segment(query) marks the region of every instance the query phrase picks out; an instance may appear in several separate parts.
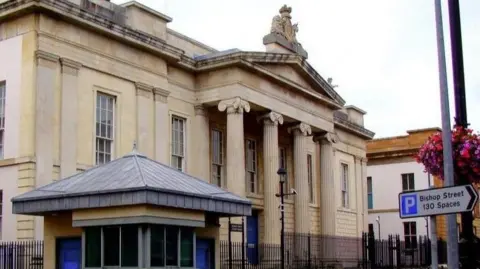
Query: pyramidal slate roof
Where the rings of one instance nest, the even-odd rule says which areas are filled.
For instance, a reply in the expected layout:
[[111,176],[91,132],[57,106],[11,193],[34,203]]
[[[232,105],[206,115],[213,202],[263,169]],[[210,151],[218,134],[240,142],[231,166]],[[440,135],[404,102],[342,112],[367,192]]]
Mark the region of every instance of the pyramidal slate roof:
[[78,209],[145,204],[206,211],[230,215],[251,215],[251,204],[250,200],[236,195],[216,186],[148,158],[135,151],[122,157],[105,164],[87,170],[83,172],[49,184],[12,198],[13,213],[20,214],[43,214],[49,212]]

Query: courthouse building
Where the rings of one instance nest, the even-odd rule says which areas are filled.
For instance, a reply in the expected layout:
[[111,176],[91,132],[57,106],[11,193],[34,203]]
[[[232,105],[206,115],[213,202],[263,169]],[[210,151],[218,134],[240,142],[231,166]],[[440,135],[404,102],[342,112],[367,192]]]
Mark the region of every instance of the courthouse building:
[[[168,28],[171,18],[134,1],[119,5],[100,0],[9,0],[0,2],[0,188],[2,192],[1,240],[44,239],[43,217],[12,214],[11,198],[58,180],[110,162],[132,151],[132,145],[136,142],[138,153],[251,200],[253,210],[246,220],[248,242],[280,243],[280,220],[277,168],[282,167],[287,170],[287,190],[295,189],[298,194],[285,199],[286,232],[307,233],[357,237],[367,228],[366,141],[372,139],[373,133],[364,127],[364,111],[347,103],[335,90],[307,61],[308,53],[296,39],[297,25],[291,22],[292,8],[284,6],[272,20],[271,30],[264,36],[265,51],[259,52],[234,50],[218,51]],[[223,219],[220,235],[226,239],[226,227]]]

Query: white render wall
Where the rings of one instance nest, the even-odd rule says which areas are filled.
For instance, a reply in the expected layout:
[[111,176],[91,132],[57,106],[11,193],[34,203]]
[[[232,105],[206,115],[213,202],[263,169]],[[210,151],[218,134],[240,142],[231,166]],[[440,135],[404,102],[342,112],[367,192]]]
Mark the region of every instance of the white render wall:
[[[372,178],[373,204],[373,209],[369,209],[368,223],[374,225],[375,237],[378,237],[378,225],[376,219],[379,215],[380,219],[380,234],[382,239],[386,239],[389,234],[399,234],[402,239],[404,235],[403,222],[417,221],[417,235],[427,235],[426,221],[425,218],[404,219],[400,219],[398,209],[398,195],[402,190],[402,174],[414,173],[414,178],[415,190],[425,189],[429,188],[428,183],[428,177],[427,173],[423,172],[423,166],[412,160],[413,162],[374,165],[367,166],[367,176]],[[372,210],[394,210],[395,208],[397,212],[377,213],[372,213]],[[433,184],[433,176],[430,183]]]
[[[0,81],[6,81],[6,105],[5,109],[6,119],[5,124],[4,159],[14,158],[18,158],[19,140],[20,104],[21,72],[22,48],[22,36],[16,37],[0,41]],[[0,240],[7,241],[12,241],[17,239],[16,217],[12,213],[12,207],[10,201],[17,193],[18,167],[14,165],[0,167],[0,188],[3,192],[1,227],[2,231]]]

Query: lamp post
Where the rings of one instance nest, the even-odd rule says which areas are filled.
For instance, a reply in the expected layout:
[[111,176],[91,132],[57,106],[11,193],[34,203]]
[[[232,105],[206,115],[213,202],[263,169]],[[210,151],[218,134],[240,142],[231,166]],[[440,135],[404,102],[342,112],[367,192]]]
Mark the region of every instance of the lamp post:
[[284,233],[285,235],[284,226],[284,197],[287,196],[291,195],[295,195],[297,193],[294,191],[289,192],[291,193],[285,193],[284,189],[285,179],[287,172],[284,168],[279,168],[277,172],[279,176],[280,180],[279,182],[280,192],[275,195],[276,197],[280,197],[280,204],[279,208],[281,213],[280,221],[281,219],[281,230],[280,234],[281,238],[280,244],[281,242],[281,269],[285,269],[285,257],[284,259],[285,248]]

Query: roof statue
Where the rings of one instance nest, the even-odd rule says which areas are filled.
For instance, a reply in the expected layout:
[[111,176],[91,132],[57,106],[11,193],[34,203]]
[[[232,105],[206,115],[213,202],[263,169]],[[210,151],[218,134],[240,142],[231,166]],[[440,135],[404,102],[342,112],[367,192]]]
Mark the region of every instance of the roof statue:
[[279,11],[280,15],[275,15],[272,20],[270,34],[266,35],[263,40],[265,45],[276,43],[287,49],[304,57],[307,58],[307,54],[298,41],[296,35],[299,29],[298,27],[298,23],[292,24],[291,17],[292,8],[287,6],[288,5],[283,5]]

